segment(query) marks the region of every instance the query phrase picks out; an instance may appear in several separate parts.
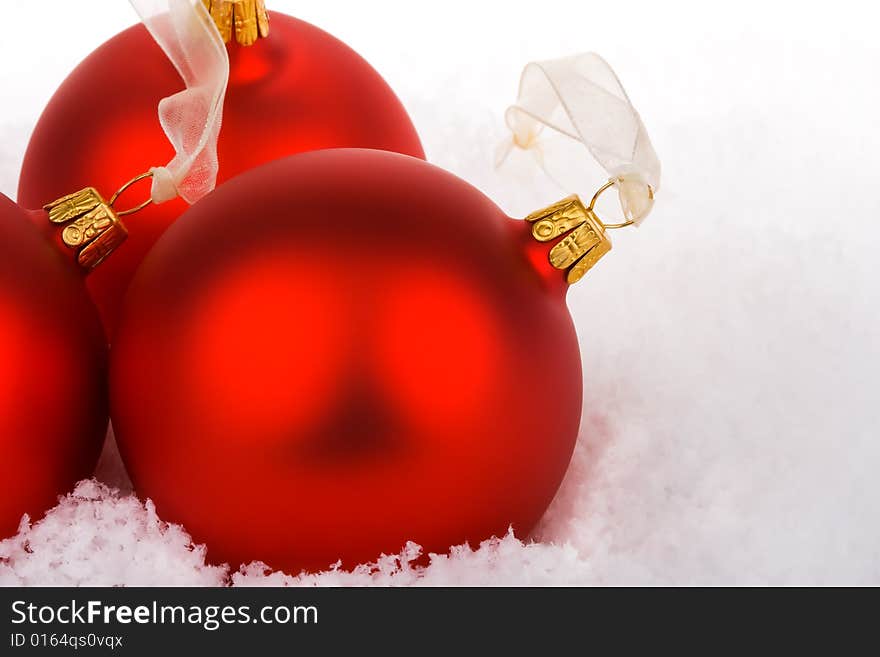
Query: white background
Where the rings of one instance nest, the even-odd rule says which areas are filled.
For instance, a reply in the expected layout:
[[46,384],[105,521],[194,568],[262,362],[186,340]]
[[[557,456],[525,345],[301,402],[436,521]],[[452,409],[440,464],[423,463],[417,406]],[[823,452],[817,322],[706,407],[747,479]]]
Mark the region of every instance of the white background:
[[[323,27],[355,48],[383,74],[409,109],[432,161],[475,183],[511,214],[522,214],[564,196],[521,156],[497,172],[492,165],[493,149],[505,135],[501,113],[515,97],[519,72],[525,62],[594,49],[614,66],[646,124],[665,169],[653,216],[638,231],[615,235],[615,249],[568,297],[582,342],[586,392],[583,436],[570,477],[537,538],[574,545],[584,568],[571,580],[586,583],[880,583],[880,422],[877,255],[880,238],[880,118],[878,16],[873,3],[673,2],[508,2],[274,1],[268,5]],[[125,0],[3,2],[5,26],[0,51],[0,191],[14,198],[18,171],[30,130],[56,87],[78,61],[136,18]]]

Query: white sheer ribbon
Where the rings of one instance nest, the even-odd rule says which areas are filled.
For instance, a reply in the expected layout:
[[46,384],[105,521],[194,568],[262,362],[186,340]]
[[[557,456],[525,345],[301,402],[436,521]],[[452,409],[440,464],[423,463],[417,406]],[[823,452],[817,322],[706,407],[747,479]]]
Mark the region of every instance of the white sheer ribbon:
[[[591,52],[554,60],[530,63],[523,70],[517,103],[508,109],[505,118],[513,136],[498,149],[497,164],[501,165],[515,147],[530,151],[544,170],[563,187],[570,191],[576,190],[590,164],[583,161],[591,155],[617,187],[624,216],[637,225],[650,213],[654,193],[659,189],[661,167],[641,119],[612,69],[601,57]],[[551,128],[551,136],[544,133],[545,128]]]
[[192,205],[215,187],[218,169],[217,144],[221,127],[224,101],[229,75],[228,55],[219,33],[202,0],[129,0],[148,30],[180,74],[186,87],[183,91],[160,100],[158,108],[159,120],[177,155],[165,166],[153,167],[152,200],[157,204],[179,196]]

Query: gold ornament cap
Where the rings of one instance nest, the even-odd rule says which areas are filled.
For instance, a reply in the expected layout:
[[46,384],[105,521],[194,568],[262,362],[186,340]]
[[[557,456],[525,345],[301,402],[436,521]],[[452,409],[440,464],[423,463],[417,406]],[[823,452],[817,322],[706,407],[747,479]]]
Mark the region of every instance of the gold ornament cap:
[[269,17],[264,0],[203,0],[204,4],[219,30],[221,37],[225,43],[229,43],[234,36],[237,43],[243,46],[251,46],[260,38],[266,38],[269,34]]
[[109,255],[125,242],[128,236],[128,231],[120,218],[138,212],[152,203],[150,198],[136,207],[122,211],[115,210],[114,206],[120,195],[137,182],[152,177],[153,173],[149,172],[140,175],[128,182],[113,195],[109,201],[105,201],[101,194],[93,187],[88,187],[60,198],[44,206],[51,223],[61,227],[61,240],[66,247],[76,251],[76,263],[88,272],[100,265]]
[[67,195],[45,206],[52,223],[62,225],[62,242],[68,247],[77,251],[76,262],[89,272],[96,267],[124,242],[128,234],[127,230],[111,207],[94,188],[89,187],[72,194]]
[[[540,242],[549,242],[562,238],[550,250],[548,258],[553,267],[566,272],[566,279],[569,284],[576,283],[606,254],[611,250],[611,242],[607,235],[608,230],[635,225],[640,218],[628,210],[621,194],[625,220],[619,223],[605,224],[595,212],[595,204],[604,191],[617,186],[623,193],[628,180],[622,177],[609,180],[594,195],[589,205],[585,205],[577,195],[572,195],[548,207],[528,215],[525,220],[532,224],[532,236]],[[647,184],[640,192],[647,196],[640,209],[646,214],[653,202],[653,189]]]
[[587,207],[577,195],[572,195],[544,209],[535,212],[526,217],[526,221],[532,223],[532,237],[541,242],[549,242],[566,235],[549,250],[549,261],[554,268],[566,271],[566,279],[569,284],[577,282],[603,256],[611,250],[611,243],[606,234],[605,227],[591,208]]

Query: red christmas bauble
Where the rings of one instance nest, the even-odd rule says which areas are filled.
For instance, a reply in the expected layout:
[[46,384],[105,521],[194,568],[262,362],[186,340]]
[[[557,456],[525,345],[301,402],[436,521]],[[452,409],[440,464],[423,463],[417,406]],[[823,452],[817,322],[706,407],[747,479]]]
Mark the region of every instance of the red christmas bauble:
[[[323,148],[359,147],[389,150],[424,158],[419,138],[403,106],[381,76],[352,49],[316,27],[282,14],[271,13],[271,34],[250,47],[229,46],[230,77],[219,144],[220,182],[256,166],[287,155]],[[134,26],[111,39],[82,62],[59,88],[41,117],[27,150],[20,179],[19,202],[26,207],[38,207],[47,200],[87,186],[109,191],[152,166],[165,165],[174,154],[157,118],[158,100],[183,89],[178,74],[143,26]],[[147,209],[130,220],[130,239],[88,279],[88,286],[111,335],[119,303],[138,264],[164,230],[188,207],[183,201],[179,200]]]
[[159,241],[145,259],[128,292],[111,356],[111,413],[121,452],[139,494],[153,499],[162,517],[183,523],[198,541],[207,543],[212,558],[237,563],[257,559],[289,571],[324,568],[341,558],[349,566],[400,550],[408,539],[435,551],[505,533],[511,525],[520,536],[528,534],[552,500],[569,463],[581,417],[582,387],[578,342],[564,301],[566,282],[547,262],[547,247],[531,240],[527,222],[512,220],[478,190],[449,173],[417,159],[379,151],[340,149],[303,154],[271,163],[228,182],[190,209]]
[[0,194],[0,229],[4,235],[0,245],[0,538],[14,533],[24,512],[36,518],[53,505],[58,495],[69,491],[76,482],[92,473],[99,455],[107,425],[106,372],[106,341],[97,312],[88,296],[80,271],[35,227],[34,223],[49,225],[45,212],[27,212]]

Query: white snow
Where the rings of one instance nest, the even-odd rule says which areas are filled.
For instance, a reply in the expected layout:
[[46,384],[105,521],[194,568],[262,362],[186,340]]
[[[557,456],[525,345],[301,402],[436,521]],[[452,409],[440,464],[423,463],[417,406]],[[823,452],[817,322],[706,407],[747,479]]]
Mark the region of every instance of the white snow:
[[[504,136],[502,111],[514,99],[519,71],[524,62],[590,49],[601,53],[615,68],[643,117],[665,169],[654,213],[638,231],[615,233],[615,250],[570,292],[569,302],[581,337],[585,376],[585,412],[582,436],[568,478],[531,543],[507,536],[416,564],[417,546],[356,569],[290,577],[254,565],[210,566],[182,528],[162,523],[149,503],[132,496],[110,452],[98,472],[122,494],[93,481],[83,483],[41,521],[0,544],[0,584],[180,584],[293,585],[374,584],[880,584],[880,494],[878,292],[880,138],[877,131],[878,86],[871,83],[880,62],[869,6],[799,7],[796,22],[781,5],[743,2],[723,8],[697,3],[627,2],[627,11],[593,4],[582,9],[562,0],[497,4],[451,1],[427,15],[419,2],[330,3],[276,0],[271,4],[335,32],[368,58],[399,92],[422,134],[430,159],[480,187],[510,213],[518,216],[566,195],[546,181],[522,153],[497,173],[491,166],[495,146]],[[16,94],[0,111],[0,191],[13,197],[25,140],[42,106],[74,61],[134,18],[122,2],[107,11],[92,33],[68,30],[81,17],[59,0],[17,6],[17,24],[41,24],[50,11],[62,12],[40,44],[60,44],[24,66],[25,33],[12,31],[0,43],[0,85]]]

